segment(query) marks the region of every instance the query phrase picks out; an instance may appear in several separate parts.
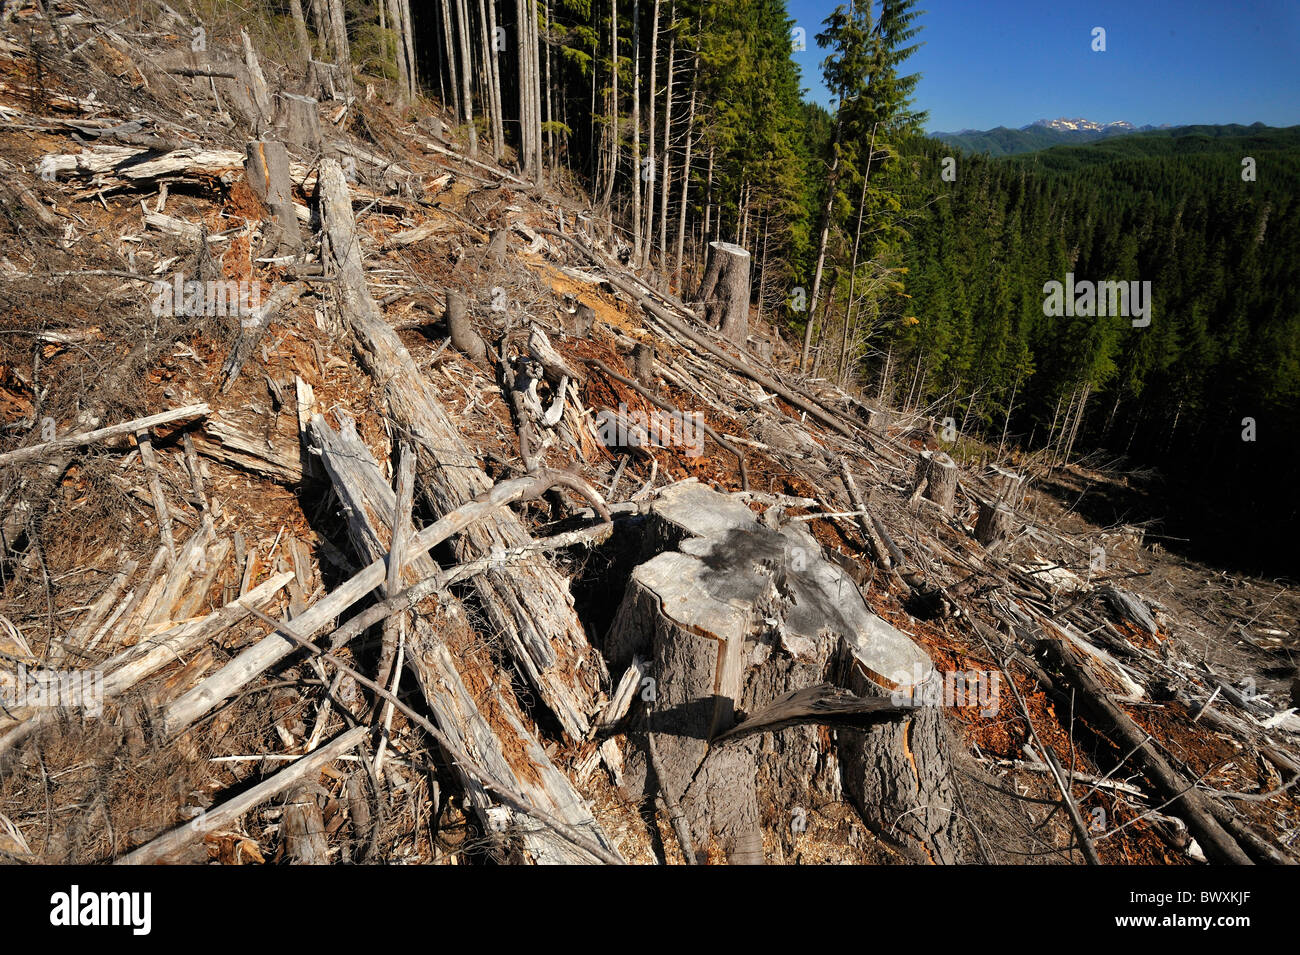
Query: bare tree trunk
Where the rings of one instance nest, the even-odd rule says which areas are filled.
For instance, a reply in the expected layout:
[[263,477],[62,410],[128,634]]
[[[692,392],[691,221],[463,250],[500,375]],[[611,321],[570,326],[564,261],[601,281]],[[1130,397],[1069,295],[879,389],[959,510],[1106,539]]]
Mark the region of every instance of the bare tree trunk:
[[441,9],[446,59],[453,104],[453,113],[458,118],[462,115],[461,88],[459,83],[456,62],[456,51],[453,41],[449,0],[441,0]]
[[696,299],[703,303],[705,321],[732,342],[743,347],[748,335],[748,314],[750,294],[750,252],[739,246],[722,242],[714,242],[710,244],[708,264]]
[[352,67],[350,53],[350,46],[347,33],[345,13],[342,0],[328,0],[330,13],[331,29],[335,46],[336,59],[341,75],[341,81],[344,85],[345,95],[350,96],[352,91]]
[[705,212],[702,228],[701,241],[696,243],[696,248],[693,250],[694,254],[695,266],[698,270],[699,245],[708,240],[712,210],[713,177],[715,154],[715,144],[710,143],[709,158],[706,176]]
[[483,98],[492,138],[493,159],[500,162],[501,156],[500,142],[497,131],[500,120],[500,105],[496,93],[495,71],[496,67],[496,59],[493,47],[494,40],[483,0],[477,0],[481,41],[480,45],[484,74],[484,93]]
[[640,146],[641,139],[640,118],[640,99],[641,81],[640,77],[639,16],[639,0],[633,0],[633,99],[632,108],[633,142],[633,230],[634,236],[632,261],[639,266],[642,255],[642,193],[641,186],[642,176]]
[[843,383],[849,336],[849,321],[853,308],[861,233],[872,158],[874,154],[874,141],[876,133],[876,123],[873,128],[863,180],[853,247],[849,296],[844,322],[844,327],[837,370],[837,378]]
[[[660,266],[666,274],[668,268],[667,255],[667,231],[669,196],[671,189],[670,135],[672,124],[672,93],[674,82],[674,72],[676,37],[674,32],[670,37],[665,98],[661,180],[660,191],[661,203],[659,221],[659,236]],[[676,5],[675,0],[670,9],[670,29],[674,27]]]
[[498,25],[494,0],[487,0],[487,27],[489,31],[489,65],[491,81],[492,123],[494,158],[499,162],[504,154],[504,120],[502,103],[500,74],[501,72],[500,51],[497,46],[497,35]]
[[553,176],[556,164],[553,106],[553,87],[551,63],[551,11],[550,0],[546,0],[545,11],[545,18],[547,26],[545,48],[545,67],[546,75],[545,79],[546,97],[546,136],[550,167]]
[[471,86],[472,61],[470,51],[468,14],[465,0],[455,0],[458,24],[459,42],[461,57],[461,97],[463,108],[462,116],[467,128],[470,158],[478,158],[478,138],[473,116],[473,108]]
[[[387,10],[393,25],[393,31],[396,37],[395,62],[398,69],[400,87],[399,102],[405,100],[410,94],[410,83],[406,50],[405,38],[403,33],[400,6],[400,0],[387,0]],[[379,5],[381,18],[381,31],[385,29],[383,21],[385,10],[385,5],[382,1]]]
[[400,9],[402,17],[402,35],[407,57],[408,69],[409,95],[412,100],[418,95],[419,86],[418,81],[418,72],[415,55],[414,40],[410,9],[410,0],[400,0]]
[[679,291],[682,287],[682,275],[684,244],[688,206],[688,197],[697,95],[698,89],[698,50],[697,48],[692,73],[692,85],[686,134],[686,140],[682,176],[681,192],[677,238],[675,275]]
[[295,37],[307,62],[312,58],[312,48],[307,29],[304,13],[300,0],[290,0],[290,9],[294,24]]
[[800,358],[799,371],[805,371],[812,339],[813,329],[823,273],[836,187],[839,173],[839,146],[842,134],[842,119],[840,115],[843,108],[842,102],[837,115],[833,146],[833,159],[827,185],[827,198],[822,210],[819,233],[818,252],[808,316]]
[[661,0],[655,0],[652,17],[652,42],[650,56],[648,144],[648,161],[649,177],[646,181],[646,201],[644,239],[644,253],[641,265],[645,267],[650,264],[654,230],[654,213],[655,209],[654,192],[660,174],[655,164],[657,51],[659,31],[659,14]]
[[612,198],[614,183],[617,172],[619,145],[618,64],[617,0],[610,0],[611,19],[611,42],[612,92],[610,100],[611,108],[609,112],[608,136],[610,145],[608,152],[608,174],[602,199],[602,207],[608,216]]

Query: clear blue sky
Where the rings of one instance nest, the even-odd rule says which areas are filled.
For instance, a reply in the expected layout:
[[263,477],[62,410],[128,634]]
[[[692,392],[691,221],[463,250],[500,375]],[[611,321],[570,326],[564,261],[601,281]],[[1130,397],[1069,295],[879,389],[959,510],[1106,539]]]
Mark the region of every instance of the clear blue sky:
[[[1275,126],[1300,125],[1300,0],[920,0],[923,45],[904,65],[907,73],[922,73],[915,105],[930,112],[927,130],[987,129],[1002,125],[1015,128],[1043,118],[1081,117],[1101,122],[1125,120],[1140,126],[1263,122]],[[806,31],[808,51],[795,53],[808,98],[830,106],[831,94],[822,86],[820,64],[827,53],[814,42],[823,20],[838,5],[837,0],[787,0],[790,17]],[[1092,28],[1106,28],[1106,52],[1092,52]]]

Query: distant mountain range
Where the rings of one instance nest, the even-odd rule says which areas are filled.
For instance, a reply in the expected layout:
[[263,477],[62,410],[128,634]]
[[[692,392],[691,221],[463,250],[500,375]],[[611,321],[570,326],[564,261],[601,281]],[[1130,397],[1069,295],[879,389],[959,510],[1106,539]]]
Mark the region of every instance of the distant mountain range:
[[1001,156],[1034,151],[1061,145],[1081,145],[1113,137],[1170,128],[1166,126],[1148,126],[1137,127],[1127,121],[1100,123],[1080,118],[1058,118],[1050,120],[1044,119],[1017,129],[1002,127],[984,131],[967,129],[954,132],[937,132],[929,134],[934,138],[972,152]]

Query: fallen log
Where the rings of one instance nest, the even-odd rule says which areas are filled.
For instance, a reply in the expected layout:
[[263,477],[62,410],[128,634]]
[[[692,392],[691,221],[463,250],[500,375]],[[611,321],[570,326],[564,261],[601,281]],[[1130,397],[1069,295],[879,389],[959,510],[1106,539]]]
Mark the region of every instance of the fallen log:
[[1059,638],[1045,637],[1039,642],[1039,648],[1052,668],[1077,690],[1079,703],[1088,710],[1097,722],[1097,729],[1123,750],[1131,749],[1141,768],[1162,796],[1172,802],[1173,811],[1182,816],[1210,859],[1221,863],[1252,864],[1250,857],[1216,819],[1205,797],[1157,752],[1149,737],[1114,702],[1076,653]]
[[[509,682],[458,655],[439,630],[469,629],[468,615],[458,601],[444,590],[441,599],[446,617],[440,622],[425,615],[433,608],[413,608],[406,658],[441,729],[455,744],[454,752],[473,752],[477,763],[498,780],[609,849],[613,848],[565,775],[556,768],[510,698],[498,687]],[[378,465],[358,437],[351,419],[340,415],[340,432],[335,432],[319,414],[311,420],[309,434],[348,517],[349,534],[362,558],[382,560],[390,553],[391,524],[384,519],[395,512],[397,496],[382,478]],[[496,808],[474,776],[461,771],[461,783],[471,806],[479,815],[487,830],[518,834],[531,858],[540,863],[580,863],[589,861],[535,828],[513,811]],[[442,577],[437,564],[423,551],[412,549],[410,557],[395,578],[412,581]],[[478,703],[461,674],[466,667],[470,670],[468,684],[480,688]],[[386,580],[387,597],[396,596],[396,586]]]
[[[347,183],[338,162],[325,158],[321,163],[317,191],[323,224],[338,273],[339,304],[344,322],[352,331],[359,360],[381,389],[389,416],[415,443],[419,457],[417,472],[423,497],[434,514],[445,515],[487,489],[490,482],[393,329],[384,320],[367,286]],[[572,739],[586,737],[603,669],[591,651],[565,578],[543,561],[513,565],[509,574],[492,571],[476,577],[473,583],[490,624],[500,633],[526,678]],[[471,527],[452,546],[460,560],[490,554],[494,547],[515,547],[528,542],[529,534],[514,513],[502,511]]]

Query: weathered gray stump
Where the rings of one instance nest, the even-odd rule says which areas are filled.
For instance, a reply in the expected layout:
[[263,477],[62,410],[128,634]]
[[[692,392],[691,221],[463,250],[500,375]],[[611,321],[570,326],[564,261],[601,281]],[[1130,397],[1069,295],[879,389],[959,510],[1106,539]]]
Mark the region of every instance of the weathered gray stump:
[[722,335],[738,345],[743,345],[748,337],[748,318],[750,294],[750,253],[741,247],[730,243],[715,241],[709,244],[708,259],[703,279],[696,298],[703,304],[705,322],[720,331]]
[[[828,750],[824,733],[807,722],[743,735],[745,721],[789,694],[837,679],[859,697],[888,697],[897,688],[909,699],[913,685],[936,679],[930,659],[912,640],[872,614],[846,572],[823,558],[820,546],[800,525],[767,529],[743,503],[695,483],[669,488],[653,507],[646,527],[651,548],[672,547],[635,568],[605,647],[612,672],[623,672],[636,656],[650,662],[644,674],[653,680],[647,722],[630,735],[623,784],[632,798],[651,798],[661,784],[680,800],[697,849],[719,848],[732,863],[754,862],[763,837],[760,807],[766,806],[775,822],[772,840],[789,839],[789,820],[799,812],[846,791],[871,829],[918,860],[960,861],[964,829],[955,812],[942,717],[933,706],[908,709],[905,723],[869,719],[835,731],[836,745]],[[665,778],[657,781],[646,752],[646,731],[653,732]]]
[[915,473],[916,489],[914,496],[921,494],[936,504],[946,513],[952,512],[958,474],[956,465],[950,456],[941,451],[922,451],[919,456]]
[[273,254],[298,254],[303,246],[298,221],[292,198],[292,181],[290,177],[288,154],[283,143],[271,140],[254,140],[247,143],[245,165],[246,178],[252,191],[270,209],[273,216],[274,227],[268,236],[268,244],[274,250]]
[[975,529],[975,537],[984,547],[989,547],[1009,534],[1013,525],[1014,515],[1011,509],[1001,503],[981,501]]
[[284,92],[277,94],[275,111],[271,126],[282,141],[310,153],[320,150],[322,139],[318,103],[315,99]]
[[462,293],[449,290],[446,294],[445,317],[452,346],[477,363],[482,363],[486,357],[486,345],[478,334],[468,316],[466,298]]

